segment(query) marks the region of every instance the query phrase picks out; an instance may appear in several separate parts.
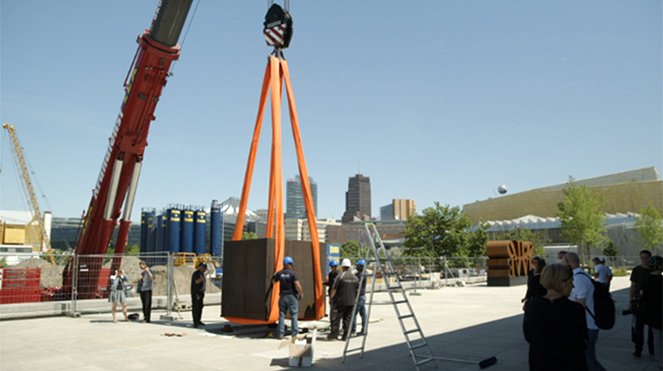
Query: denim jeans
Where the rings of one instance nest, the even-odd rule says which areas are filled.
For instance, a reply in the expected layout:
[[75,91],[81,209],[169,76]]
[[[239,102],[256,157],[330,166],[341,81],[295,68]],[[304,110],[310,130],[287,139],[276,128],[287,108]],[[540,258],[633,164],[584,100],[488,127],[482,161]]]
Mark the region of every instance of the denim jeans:
[[605,371],[605,368],[600,364],[596,358],[596,344],[598,337],[599,330],[588,329],[588,346],[585,353],[588,369],[591,371]]
[[365,295],[360,295],[358,300],[357,303],[357,313],[356,313],[352,323],[352,333],[356,332],[357,322],[357,314],[361,316],[362,324],[362,332],[366,332],[366,316],[365,299]]
[[298,301],[295,295],[290,294],[288,295],[281,295],[279,299],[279,319],[277,332],[277,336],[280,338],[284,336],[285,320],[287,310],[290,311],[291,319],[291,335],[295,337],[298,333],[298,324],[297,320],[298,312]]

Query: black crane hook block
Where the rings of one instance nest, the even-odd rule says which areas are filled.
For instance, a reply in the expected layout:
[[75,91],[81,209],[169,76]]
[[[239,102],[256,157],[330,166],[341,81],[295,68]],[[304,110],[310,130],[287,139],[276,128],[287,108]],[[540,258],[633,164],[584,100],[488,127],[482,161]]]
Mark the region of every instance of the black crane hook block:
[[264,27],[263,33],[267,44],[278,49],[284,49],[288,47],[292,37],[293,27],[293,21],[289,12],[277,4],[272,4],[265,16]]

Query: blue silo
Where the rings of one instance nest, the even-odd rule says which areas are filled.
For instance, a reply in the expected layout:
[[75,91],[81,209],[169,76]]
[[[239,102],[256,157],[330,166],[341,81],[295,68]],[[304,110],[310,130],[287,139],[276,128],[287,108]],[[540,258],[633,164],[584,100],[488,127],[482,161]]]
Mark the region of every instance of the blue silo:
[[180,244],[180,252],[186,252],[188,253],[193,252],[194,238],[194,211],[190,209],[186,209],[182,211],[181,237]]
[[202,210],[197,210],[194,214],[195,223],[194,228],[194,252],[199,255],[207,253],[206,245],[205,243],[206,235],[207,213]]
[[213,256],[218,257],[222,256],[221,246],[222,232],[222,223],[221,206],[217,200],[213,200],[210,213],[210,252]]
[[180,252],[180,240],[181,218],[181,214],[180,210],[174,208],[170,208],[167,210],[166,233],[166,250],[170,252],[175,253]]

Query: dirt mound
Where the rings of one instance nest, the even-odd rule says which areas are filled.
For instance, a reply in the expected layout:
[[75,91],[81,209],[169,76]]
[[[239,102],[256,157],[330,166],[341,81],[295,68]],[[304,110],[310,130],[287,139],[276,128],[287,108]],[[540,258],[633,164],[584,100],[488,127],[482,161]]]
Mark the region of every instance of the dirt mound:
[[47,288],[62,287],[62,273],[64,267],[52,264],[45,260],[37,258],[30,258],[32,259],[23,260],[14,267],[19,268],[41,268],[41,287]]

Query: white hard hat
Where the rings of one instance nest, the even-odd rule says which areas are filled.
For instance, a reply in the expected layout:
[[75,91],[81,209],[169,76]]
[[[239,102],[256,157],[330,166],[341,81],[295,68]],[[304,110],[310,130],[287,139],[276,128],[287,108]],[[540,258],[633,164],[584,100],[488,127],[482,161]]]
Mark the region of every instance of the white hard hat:
[[352,266],[352,264],[350,260],[346,258],[345,260],[344,258],[341,264],[341,267],[348,267],[348,268]]

